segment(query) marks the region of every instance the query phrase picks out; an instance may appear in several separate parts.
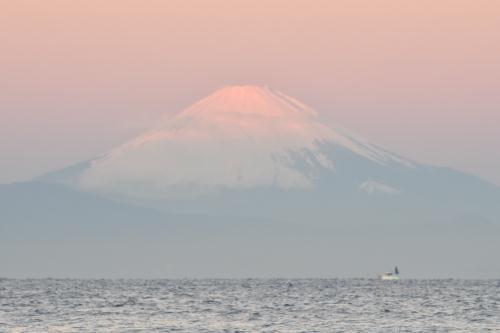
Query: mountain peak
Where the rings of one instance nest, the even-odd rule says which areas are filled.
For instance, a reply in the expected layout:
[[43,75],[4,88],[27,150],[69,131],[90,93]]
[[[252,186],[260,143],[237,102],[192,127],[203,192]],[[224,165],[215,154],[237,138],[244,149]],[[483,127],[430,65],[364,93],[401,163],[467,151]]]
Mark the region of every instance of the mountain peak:
[[311,189],[318,183],[318,176],[335,172],[337,157],[332,151],[345,151],[371,163],[386,165],[393,163],[409,165],[407,161],[401,159],[359,139],[323,124],[314,110],[292,97],[267,87],[249,86],[230,86],[218,90],[171,118],[92,162],[90,167],[82,173],[79,181],[81,188],[123,195],[161,197],[165,196],[192,195],[224,189],[274,188],[285,189]]
[[269,117],[292,117],[303,116],[301,117],[315,116],[316,112],[297,100],[281,92],[272,89],[266,86],[243,85],[241,86],[229,86],[221,88],[184,111],[180,115],[189,116],[207,114],[228,114],[257,115]]
[[220,88],[215,93],[230,95],[239,94],[253,94],[264,93],[270,90],[268,86],[246,85],[231,85]]

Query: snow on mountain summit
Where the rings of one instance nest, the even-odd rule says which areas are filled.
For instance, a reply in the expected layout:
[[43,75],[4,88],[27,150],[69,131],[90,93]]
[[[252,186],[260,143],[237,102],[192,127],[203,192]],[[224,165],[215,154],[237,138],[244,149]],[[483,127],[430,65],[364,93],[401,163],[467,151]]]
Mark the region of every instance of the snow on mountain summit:
[[[320,121],[316,111],[290,96],[266,87],[246,86],[231,86],[220,89],[184,110],[174,117],[161,122],[154,128],[108,153],[103,157],[92,162],[91,167],[84,172],[80,179],[80,188],[126,195],[154,196],[175,195],[181,191],[197,194],[222,188],[237,189],[264,187],[307,189],[314,186],[314,182],[321,171],[335,172],[335,159],[323,151],[322,146],[328,144],[343,148],[359,156],[380,164],[395,163],[411,165],[408,161],[399,158],[358,139],[327,126]],[[308,167],[305,169],[296,167],[297,162]]]
[[230,86],[221,89],[196,103],[182,113],[184,115],[197,115],[208,114],[213,115],[217,114],[220,115],[229,113],[248,114],[260,115],[270,117],[280,117],[284,116],[291,117],[296,117],[315,116],[316,112],[292,97],[286,95],[277,91],[273,91],[267,87],[249,86]]

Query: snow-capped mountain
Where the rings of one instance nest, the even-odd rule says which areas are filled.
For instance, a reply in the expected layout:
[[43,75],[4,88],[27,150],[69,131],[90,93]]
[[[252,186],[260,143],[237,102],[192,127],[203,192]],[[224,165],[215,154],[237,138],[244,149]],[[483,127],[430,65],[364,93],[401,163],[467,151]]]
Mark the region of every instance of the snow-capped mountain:
[[462,214],[473,214],[492,218],[497,210],[492,202],[499,192],[498,188],[479,179],[450,169],[427,166],[399,156],[367,142],[359,137],[322,122],[317,112],[294,98],[266,87],[244,86],[231,86],[219,90],[175,115],[163,119],[152,129],[94,160],[44,176],[38,180],[68,185],[75,189],[117,200],[156,208],[169,213],[252,216],[302,222],[311,218],[325,223],[341,216],[344,222],[366,223],[376,211],[400,206],[395,221],[424,212],[430,216],[453,218]]
[[[362,159],[382,167],[417,168],[416,164],[367,143],[361,139],[323,124],[314,110],[288,95],[265,87],[245,86],[233,86],[221,89],[184,110],[177,115],[163,120],[154,128],[97,159],[91,161],[90,165],[73,179],[73,185],[81,189],[113,195],[137,197],[162,197],[171,198],[202,195],[223,189],[247,189],[266,188],[307,190],[315,187],[322,173],[336,173],[337,161],[331,150],[347,151]],[[354,184],[367,193],[395,193],[399,191],[377,180],[366,179],[358,184]]]

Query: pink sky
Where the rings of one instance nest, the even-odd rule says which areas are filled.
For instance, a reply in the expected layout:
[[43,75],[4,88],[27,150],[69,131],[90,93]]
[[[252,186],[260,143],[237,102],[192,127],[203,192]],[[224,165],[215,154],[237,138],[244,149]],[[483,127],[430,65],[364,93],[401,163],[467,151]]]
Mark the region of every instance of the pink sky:
[[73,0],[29,1],[17,0],[3,3],[0,17],[0,183],[26,179],[38,174],[96,156],[144,129],[163,113],[173,113],[224,85],[233,84],[265,84],[285,92],[307,103],[339,124],[390,150],[422,162],[455,167],[500,184],[500,42],[500,2],[495,0],[387,1],[368,0],[360,1],[181,1]]

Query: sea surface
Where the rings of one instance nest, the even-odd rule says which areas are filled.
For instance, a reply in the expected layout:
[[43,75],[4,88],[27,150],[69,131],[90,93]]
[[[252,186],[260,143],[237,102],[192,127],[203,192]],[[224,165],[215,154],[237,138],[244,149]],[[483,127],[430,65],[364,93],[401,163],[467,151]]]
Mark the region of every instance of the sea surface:
[[417,280],[381,281],[374,279],[303,279],[299,280],[269,279],[228,280],[220,279],[180,280],[138,280],[0,279],[0,332],[248,332],[500,332],[500,280]]

